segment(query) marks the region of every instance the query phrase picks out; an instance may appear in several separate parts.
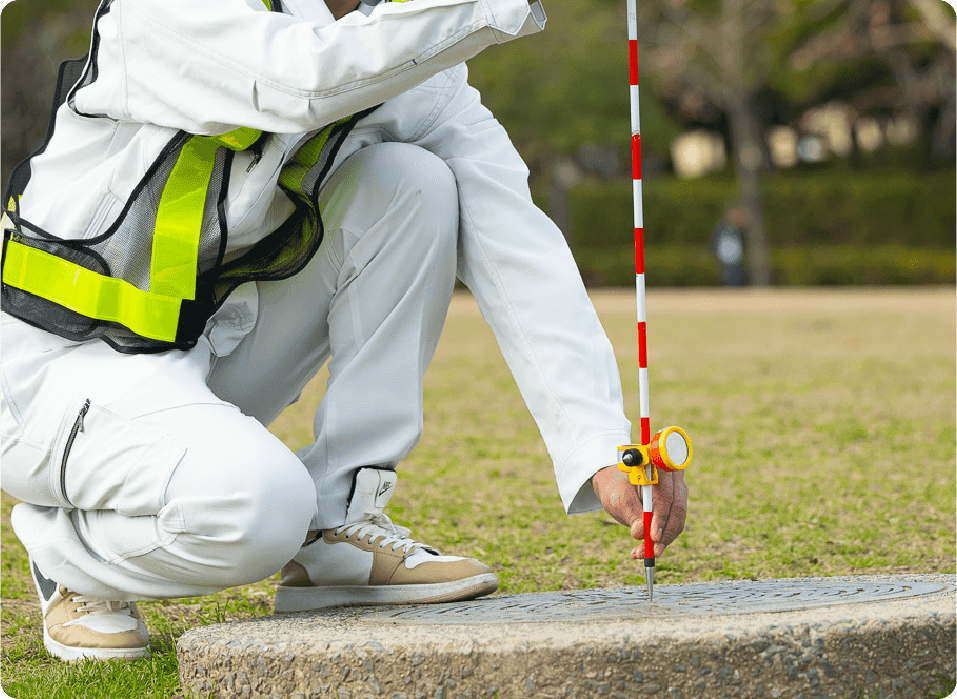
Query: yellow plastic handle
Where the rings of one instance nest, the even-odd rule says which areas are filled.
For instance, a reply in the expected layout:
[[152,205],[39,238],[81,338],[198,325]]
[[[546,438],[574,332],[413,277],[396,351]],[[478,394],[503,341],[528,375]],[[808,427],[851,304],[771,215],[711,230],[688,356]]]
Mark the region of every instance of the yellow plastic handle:
[[[648,445],[623,445],[618,447],[618,469],[629,474],[629,482],[634,485],[653,485],[658,483],[658,473],[655,464],[651,462]],[[649,481],[646,472],[646,467],[650,463],[652,467],[652,477]],[[626,463],[626,461],[637,461],[636,463]]]

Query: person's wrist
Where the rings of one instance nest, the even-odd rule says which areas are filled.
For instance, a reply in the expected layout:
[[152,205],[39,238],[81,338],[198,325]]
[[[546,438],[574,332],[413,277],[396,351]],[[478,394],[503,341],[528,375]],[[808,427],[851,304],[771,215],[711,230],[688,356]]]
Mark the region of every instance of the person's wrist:
[[611,481],[617,477],[616,474],[621,473],[615,464],[603,467],[595,473],[591,480],[592,486],[596,496],[601,500],[601,490]]

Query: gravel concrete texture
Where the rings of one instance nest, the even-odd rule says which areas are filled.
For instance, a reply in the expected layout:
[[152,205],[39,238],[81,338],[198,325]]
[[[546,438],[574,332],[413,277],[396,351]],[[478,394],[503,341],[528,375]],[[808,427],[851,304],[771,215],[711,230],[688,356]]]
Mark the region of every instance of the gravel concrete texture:
[[205,697],[297,699],[384,697],[388,699],[658,697],[673,699],[740,697],[823,699],[848,698],[913,699],[939,695],[942,677],[954,679],[957,654],[954,575],[914,575],[719,582],[656,586],[653,604],[642,587],[494,596],[477,601],[418,606],[353,608],[268,617],[196,628],[183,635],[177,644],[182,687]]

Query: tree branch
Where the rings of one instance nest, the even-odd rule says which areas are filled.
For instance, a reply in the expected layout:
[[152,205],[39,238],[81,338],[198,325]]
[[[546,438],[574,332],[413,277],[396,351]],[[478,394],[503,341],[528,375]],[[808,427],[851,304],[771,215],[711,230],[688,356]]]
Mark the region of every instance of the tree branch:
[[922,16],[927,27],[934,36],[952,51],[957,51],[957,30],[954,23],[949,21],[941,6],[939,0],[910,0]]

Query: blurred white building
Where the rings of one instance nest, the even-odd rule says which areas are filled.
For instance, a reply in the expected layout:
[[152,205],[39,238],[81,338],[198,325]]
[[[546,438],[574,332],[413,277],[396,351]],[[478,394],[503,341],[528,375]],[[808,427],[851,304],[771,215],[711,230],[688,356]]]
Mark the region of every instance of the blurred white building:
[[719,134],[703,130],[696,130],[681,134],[672,144],[672,159],[676,173],[681,177],[689,178],[698,177],[722,169],[725,165],[727,158],[724,142]]

